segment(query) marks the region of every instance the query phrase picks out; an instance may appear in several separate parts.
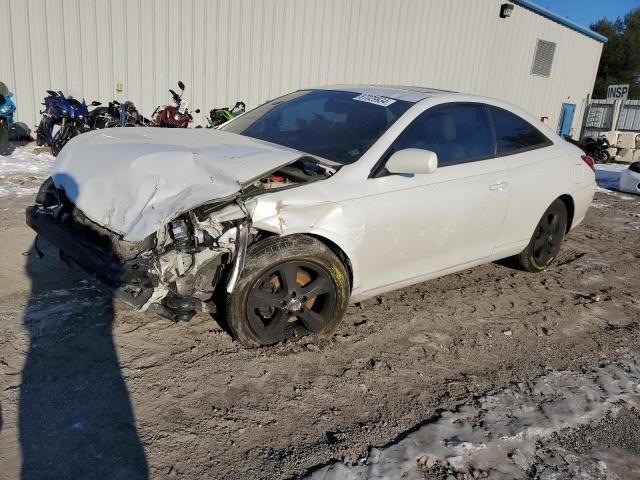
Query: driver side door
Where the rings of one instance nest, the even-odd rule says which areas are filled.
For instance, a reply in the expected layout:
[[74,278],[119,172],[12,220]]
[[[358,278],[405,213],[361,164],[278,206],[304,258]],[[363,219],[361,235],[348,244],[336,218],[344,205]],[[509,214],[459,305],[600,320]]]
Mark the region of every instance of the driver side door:
[[422,113],[399,135],[383,158],[387,159],[396,151],[408,148],[415,148],[433,151],[438,157],[438,168],[430,174],[389,174],[383,169],[367,180],[366,195],[359,200],[365,215],[366,230],[361,261],[362,292],[389,289],[414,283],[425,277],[476,262],[490,255],[498,237],[507,210],[508,190],[508,172],[502,159],[495,156],[495,142],[486,105],[475,103],[456,103],[435,106]]

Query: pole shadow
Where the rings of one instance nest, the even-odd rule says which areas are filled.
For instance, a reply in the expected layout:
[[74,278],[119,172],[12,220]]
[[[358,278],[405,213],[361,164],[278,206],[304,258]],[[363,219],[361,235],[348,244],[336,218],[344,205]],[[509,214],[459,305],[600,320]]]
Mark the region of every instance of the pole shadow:
[[22,458],[21,479],[147,479],[148,467],[143,446],[139,438],[129,394],[121,373],[112,333],[114,317],[113,299],[110,294],[101,292],[85,280],[86,276],[68,267],[59,259],[57,249],[40,242],[45,256],[40,258],[34,245],[29,251],[25,268],[33,286],[22,323],[29,336],[29,348],[22,374],[18,415],[18,432]]

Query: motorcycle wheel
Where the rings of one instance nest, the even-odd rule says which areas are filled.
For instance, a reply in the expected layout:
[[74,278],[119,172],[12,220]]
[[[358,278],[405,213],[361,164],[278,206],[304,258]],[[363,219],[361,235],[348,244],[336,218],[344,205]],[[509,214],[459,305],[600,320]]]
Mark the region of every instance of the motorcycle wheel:
[[45,119],[43,118],[40,122],[36,130],[36,142],[37,146],[41,146],[48,145],[48,142],[44,132],[47,127],[46,126]]
[[68,141],[79,134],[79,130],[75,127],[66,127],[60,129],[54,136],[51,148],[53,156],[57,156]]
[[4,122],[0,122],[0,154],[3,155],[7,148],[9,144],[9,131],[7,126]]
[[595,162],[599,164],[608,163],[610,157],[607,151],[605,151],[598,149],[594,149],[588,153],[587,153]]

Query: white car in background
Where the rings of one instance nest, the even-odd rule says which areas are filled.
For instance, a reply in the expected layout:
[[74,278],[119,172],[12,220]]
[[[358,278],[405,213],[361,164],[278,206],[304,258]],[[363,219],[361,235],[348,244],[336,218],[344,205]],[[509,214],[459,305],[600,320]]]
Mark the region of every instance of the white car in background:
[[640,194],[640,162],[634,162],[626,169],[622,171],[620,175],[619,186],[618,185],[619,190],[625,192],[629,193]]
[[430,89],[352,85],[301,90],[268,102],[214,130],[135,128],[102,130],[75,137],[62,151],[26,217],[30,226],[60,249],[63,258],[102,278],[120,297],[140,309],[187,321],[202,306],[217,305],[232,335],[246,346],[265,345],[311,333],[326,333],[336,329],[349,303],[495,260],[513,256],[525,271],[543,272],[557,255],[565,234],[583,220],[595,191],[593,161],[524,111],[500,100]]

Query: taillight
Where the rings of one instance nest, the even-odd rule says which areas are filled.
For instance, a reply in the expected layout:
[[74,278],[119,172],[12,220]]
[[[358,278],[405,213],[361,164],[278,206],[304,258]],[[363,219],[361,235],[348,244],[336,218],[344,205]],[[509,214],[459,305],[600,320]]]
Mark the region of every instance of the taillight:
[[593,158],[589,156],[585,155],[582,155],[581,157],[584,162],[594,171],[595,171],[595,167]]

